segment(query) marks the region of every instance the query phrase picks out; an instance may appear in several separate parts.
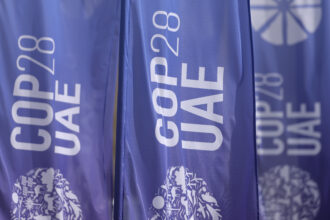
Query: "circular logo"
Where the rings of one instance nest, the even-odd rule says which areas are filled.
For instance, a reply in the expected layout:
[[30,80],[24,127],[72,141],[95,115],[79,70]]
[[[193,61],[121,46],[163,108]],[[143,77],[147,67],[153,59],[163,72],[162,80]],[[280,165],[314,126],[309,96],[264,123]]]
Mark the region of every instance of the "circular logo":
[[82,220],[82,213],[78,198],[69,188],[69,183],[58,170],[54,170],[53,168],[39,168],[28,172],[25,176],[20,176],[14,184],[12,195],[11,216],[11,220],[19,220],[23,219],[28,220]]
[[252,25],[255,31],[261,35],[261,38],[270,43],[276,45],[293,45],[307,39],[309,35],[314,33],[320,24],[322,15],[321,0],[250,0]]
[[186,220],[195,219],[220,220],[222,219],[219,206],[216,200],[208,190],[206,182],[182,166],[172,167],[167,171],[165,185],[161,185],[153,199],[149,214],[149,220],[178,219]]
[[285,166],[277,166],[271,169],[259,177],[259,199],[260,215],[262,220],[313,220],[317,215],[320,205],[320,195],[317,184],[311,179],[309,173],[293,166],[283,165]]

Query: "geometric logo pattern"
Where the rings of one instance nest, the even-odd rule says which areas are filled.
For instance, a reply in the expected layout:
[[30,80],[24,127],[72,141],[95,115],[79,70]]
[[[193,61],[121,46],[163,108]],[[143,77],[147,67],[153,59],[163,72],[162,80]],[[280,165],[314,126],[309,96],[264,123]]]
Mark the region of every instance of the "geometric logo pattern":
[[322,5],[321,7],[322,0],[250,0],[251,14],[252,26],[255,31],[260,34],[261,38],[274,45],[293,45],[305,40],[316,31],[320,24],[322,16]]
[[152,201],[152,205],[149,211],[149,220],[162,220],[166,219],[175,220],[190,220],[197,219],[218,220],[222,220],[218,203],[211,193],[208,190],[206,182],[182,166],[178,166],[176,167],[172,167],[168,169],[165,182],[158,190]]
[[286,165],[282,166],[277,166],[264,173],[263,175],[259,177],[259,202],[260,220],[312,220],[316,217],[320,207],[320,195],[318,187],[315,181],[312,180],[309,173],[293,166]]
[[25,175],[18,178],[14,185],[12,195],[11,216],[11,220],[82,220],[82,213],[78,198],[69,188],[69,183],[58,170],[54,170],[53,168],[41,168],[32,170]]

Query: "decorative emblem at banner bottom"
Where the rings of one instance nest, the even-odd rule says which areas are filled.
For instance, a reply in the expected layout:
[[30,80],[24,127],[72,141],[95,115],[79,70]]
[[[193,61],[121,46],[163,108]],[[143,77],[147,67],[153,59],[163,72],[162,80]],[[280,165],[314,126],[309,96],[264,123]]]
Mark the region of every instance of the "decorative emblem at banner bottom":
[[252,25],[256,32],[260,33],[262,39],[274,45],[293,45],[307,39],[309,35],[314,33],[320,25],[322,16],[322,10],[321,6],[322,0],[250,0]]
[[309,173],[299,168],[287,165],[277,166],[271,169],[259,177],[259,199],[261,220],[280,220],[284,219],[291,220],[314,220],[320,208],[320,195],[317,184],[312,180]]
[[206,182],[182,166],[172,167],[168,169],[164,185],[161,185],[152,201],[152,205],[149,214],[149,220],[178,219],[186,220],[195,219],[220,220],[222,219],[220,212],[220,208],[217,201],[209,191]]
[[24,176],[20,176],[15,183],[13,188],[11,218],[13,220],[19,220],[23,219],[30,220],[82,220],[82,213],[79,201],[76,195],[69,189],[69,183],[58,170],[54,170],[53,168],[41,168],[32,170]]

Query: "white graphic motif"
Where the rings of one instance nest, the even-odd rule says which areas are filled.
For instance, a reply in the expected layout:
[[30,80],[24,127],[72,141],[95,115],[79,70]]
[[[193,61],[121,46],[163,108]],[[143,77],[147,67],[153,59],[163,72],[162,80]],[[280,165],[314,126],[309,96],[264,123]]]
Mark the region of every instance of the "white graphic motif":
[[11,212],[11,220],[82,220],[82,213],[78,198],[69,188],[69,183],[58,170],[54,170],[53,168],[41,168],[34,170],[32,170],[24,176],[20,176],[15,183],[13,188]]
[[321,0],[250,0],[252,25],[255,31],[261,35],[261,38],[270,43],[276,45],[293,45],[307,39],[309,35],[313,34],[317,29],[320,24],[322,15]]
[[187,169],[182,166],[178,167],[172,167],[168,170],[165,183],[161,186],[153,199],[149,214],[149,220],[163,220],[167,219],[172,220],[192,220],[196,219],[217,220],[221,220],[222,218],[219,206],[216,200],[208,190],[206,182],[202,179],[197,177]]
[[285,166],[277,166],[271,169],[260,177],[259,178],[259,196],[260,220],[313,220],[317,215],[320,205],[320,195],[317,184],[311,179],[309,173],[293,166],[283,165]]

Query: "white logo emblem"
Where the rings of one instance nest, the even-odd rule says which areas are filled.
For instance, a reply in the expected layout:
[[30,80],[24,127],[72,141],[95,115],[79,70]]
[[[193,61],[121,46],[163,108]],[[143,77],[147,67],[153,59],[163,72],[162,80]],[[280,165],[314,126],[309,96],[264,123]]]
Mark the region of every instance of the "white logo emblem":
[[78,198],[69,188],[69,183],[62,175],[59,170],[55,170],[52,168],[38,168],[40,169],[32,170],[24,176],[20,176],[14,184],[12,196],[11,219],[16,220],[82,220],[82,213]]
[[322,15],[321,0],[250,0],[252,25],[255,31],[259,33],[264,40],[275,45],[292,45],[307,39],[310,34],[314,33],[320,24]]
[[218,220],[222,219],[219,206],[216,200],[208,190],[207,184],[203,179],[196,177],[196,175],[190,172],[185,167],[179,166],[181,167],[172,167],[168,170],[165,183],[161,186],[153,199],[149,214],[149,220],[177,219],[188,220],[197,219]]
[[285,166],[277,166],[264,173],[259,179],[259,203],[261,220],[281,220],[285,219],[290,220],[311,220],[315,218],[318,212],[320,205],[320,195],[317,184],[311,179],[309,173],[293,166],[283,165]]

